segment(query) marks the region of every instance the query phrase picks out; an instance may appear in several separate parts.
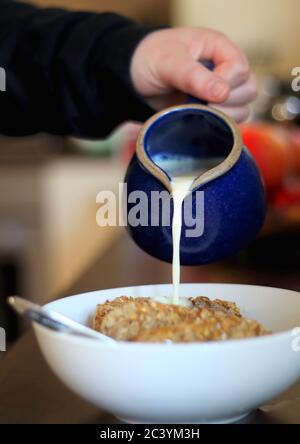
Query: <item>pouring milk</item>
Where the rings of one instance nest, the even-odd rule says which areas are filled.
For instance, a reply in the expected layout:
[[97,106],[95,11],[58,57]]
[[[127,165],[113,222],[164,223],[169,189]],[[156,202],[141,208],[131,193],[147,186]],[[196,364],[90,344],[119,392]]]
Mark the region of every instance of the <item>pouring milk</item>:
[[221,163],[225,159],[216,157],[199,159],[183,157],[185,158],[179,158],[175,157],[166,159],[162,158],[156,159],[156,163],[165,171],[167,172],[171,179],[172,194],[173,202],[172,236],[173,247],[172,270],[173,293],[171,299],[171,304],[179,304],[180,268],[180,243],[182,228],[182,224],[183,202],[185,198],[191,190],[194,180],[196,179],[205,172]]
[[193,175],[181,175],[177,177],[173,177],[171,182],[172,190],[173,204],[172,235],[173,248],[172,269],[173,292],[172,299],[172,304],[178,304],[179,300],[180,269],[180,242],[182,227],[182,221],[183,203],[184,199],[189,192],[194,181],[197,176]]

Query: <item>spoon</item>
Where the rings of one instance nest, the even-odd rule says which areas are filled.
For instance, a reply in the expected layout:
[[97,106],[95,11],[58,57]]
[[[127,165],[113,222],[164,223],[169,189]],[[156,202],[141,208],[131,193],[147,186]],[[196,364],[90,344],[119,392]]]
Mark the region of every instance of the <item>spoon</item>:
[[69,318],[56,312],[43,307],[18,296],[12,296],[7,299],[8,304],[19,314],[27,317],[32,321],[36,322],[49,329],[59,332],[67,333],[96,339],[109,343],[115,343],[115,340],[103,334],[72,320]]

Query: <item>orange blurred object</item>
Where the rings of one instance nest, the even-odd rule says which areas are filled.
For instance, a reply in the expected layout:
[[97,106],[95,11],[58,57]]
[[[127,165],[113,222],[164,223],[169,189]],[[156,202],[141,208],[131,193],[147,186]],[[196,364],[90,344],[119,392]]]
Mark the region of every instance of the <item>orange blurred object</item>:
[[286,175],[289,173],[291,160],[291,151],[289,148],[289,140],[286,135],[285,131],[278,127],[270,124],[260,123],[250,123],[242,125],[241,130],[244,143],[253,156],[261,172],[266,188],[267,194],[272,195],[277,188],[281,186]]
[[298,182],[294,183],[286,184],[279,189],[278,190],[274,195],[272,201],[273,206],[277,209],[282,209],[293,206],[300,206],[300,182]]
[[290,132],[291,147],[292,153],[292,167],[293,171],[296,175],[300,176],[300,129],[296,128]]

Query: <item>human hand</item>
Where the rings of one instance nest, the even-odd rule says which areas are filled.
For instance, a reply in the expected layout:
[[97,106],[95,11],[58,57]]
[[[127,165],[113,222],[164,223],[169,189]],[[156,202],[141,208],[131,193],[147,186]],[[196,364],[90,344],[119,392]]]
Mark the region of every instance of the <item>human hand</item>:
[[[138,93],[142,95],[153,108],[157,110],[173,105],[186,102],[186,95],[191,95],[199,99],[206,101],[212,106],[221,110],[229,115],[238,122],[245,120],[249,114],[249,103],[256,98],[256,83],[245,56],[238,46],[223,34],[206,28],[174,28],[156,31],[151,33],[141,41],[134,53],[131,64],[131,74],[133,83]],[[202,60],[210,60],[214,63],[215,67],[213,73],[198,62]]]

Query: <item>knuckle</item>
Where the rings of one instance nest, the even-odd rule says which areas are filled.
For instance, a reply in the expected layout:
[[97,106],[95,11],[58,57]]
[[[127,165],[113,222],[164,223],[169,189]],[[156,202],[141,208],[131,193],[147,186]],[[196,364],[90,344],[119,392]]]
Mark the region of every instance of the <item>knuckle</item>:
[[155,56],[156,60],[156,63],[160,64],[164,63],[166,67],[167,66],[173,61],[173,57],[171,53],[170,52],[168,53],[163,49],[157,48]]
[[246,82],[250,79],[251,73],[250,67],[246,61],[239,61],[239,62],[235,64],[235,77],[237,81],[241,84]]
[[257,97],[257,91],[256,84],[252,84],[249,88],[249,99],[250,101],[254,101]]
[[229,40],[228,36],[223,32],[221,31],[213,30],[212,32],[215,36],[217,38],[221,40],[225,40],[223,39]]
[[199,69],[194,68],[190,68],[186,73],[184,83],[187,91],[191,91],[194,89],[195,85],[195,83],[199,77]]
[[253,74],[250,75],[249,88],[249,92],[251,96],[252,98],[253,96],[253,101],[257,96],[257,83],[255,78]]

